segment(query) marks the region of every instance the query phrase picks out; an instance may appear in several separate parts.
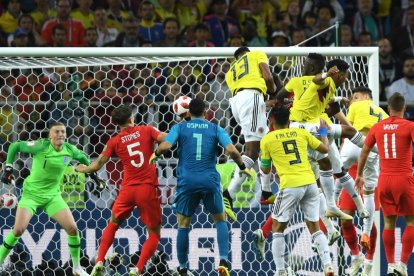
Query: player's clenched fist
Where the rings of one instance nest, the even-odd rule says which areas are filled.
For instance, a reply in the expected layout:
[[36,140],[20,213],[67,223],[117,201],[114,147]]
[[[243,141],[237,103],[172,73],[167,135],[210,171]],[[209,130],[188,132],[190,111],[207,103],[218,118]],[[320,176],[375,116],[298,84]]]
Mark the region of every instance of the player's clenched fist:
[[13,179],[13,167],[7,164],[2,175],[1,180],[3,183],[7,184],[11,184]]
[[246,175],[247,179],[250,180],[252,179],[253,175],[252,170],[246,167],[242,170],[241,168],[239,174],[241,176]]

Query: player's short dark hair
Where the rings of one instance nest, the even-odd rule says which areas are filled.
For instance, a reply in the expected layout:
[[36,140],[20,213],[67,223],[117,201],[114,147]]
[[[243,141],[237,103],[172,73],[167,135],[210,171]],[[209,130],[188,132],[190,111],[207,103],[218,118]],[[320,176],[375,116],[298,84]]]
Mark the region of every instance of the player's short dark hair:
[[352,89],[352,94],[357,93],[361,93],[367,95],[372,99],[372,90],[369,88],[365,86],[359,86]]
[[335,66],[339,69],[338,70],[342,72],[346,72],[349,68],[350,67],[348,63],[345,61],[341,59],[334,59],[330,61],[329,61],[327,65],[327,69],[329,70],[331,68]]
[[203,100],[195,98],[191,100],[189,106],[189,113],[195,117],[201,117],[203,114],[205,110],[206,106],[205,102]]
[[325,58],[322,54],[314,53],[309,53],[307,59],[311,60],[316,68],[315,69],[322,71],[324,69],[325,65]]
[[112,111],[111,115],[113,123],[114,123],[117,125],[123,125],[127,124],[132,115],[132,110],[130,106],[126,105],[122,105],[118,107],[117,107]]
[[283,126],[289,123],[290,109],[289,111],[288,107],[280,105],[273,108],[272,108],[271,112],[272,120],[278,125]]
[[50,131],[53,127],[58,126],[62,126],[66,127],[64,123],[63,125],[63,123],[59,121],[54,121],[56,122],[51,123],[49,129]]
[[235,51],[234,56],[237,60],[243,53],[247,52],[250,52],[250,49],[249,48],[245,46],[242,46],[240,47]]
[[395,92],[388,100],[388,106],[394,111],[398,112],[403,111],[403,110],[405,106],[405,99],[403,95],[402,96],[399,92]]

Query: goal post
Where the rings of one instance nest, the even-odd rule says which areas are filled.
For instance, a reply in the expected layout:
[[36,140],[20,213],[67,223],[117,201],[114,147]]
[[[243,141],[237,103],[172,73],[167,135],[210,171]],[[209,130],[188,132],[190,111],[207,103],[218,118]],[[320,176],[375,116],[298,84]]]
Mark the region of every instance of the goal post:
[[[208,105],[207,117],[225,128],[235,144],[242,144],[240,133],[232,118],[228,102],[230,95],[223,76],[228,69],[236,48],[3,48],[0,60],[0,102],[2,129],[0,133],[1,151],[5,152],[9,144],[18,139],[25,140],[45,137],[51,121],[61,120],[68,126],[68,140],[95,158],[102,150],[109,137],[116,133],[116,127],[110,123],[110,111],[123,102],[132,105],[138,121],[156,126],[163,130],[167,130],[180,120],[171,112],[172,99],[182,94],[204,97]],[[379,103],[379,60],[377,47],[294,47],[284,48],[266,47],[262,48],[249,48],[264,50],[269,57],[271,71],[279,73],[283,81],[301,74],[304,58],[310,53],[321,53],[329,60],[333,58],[342,58],[351,64],[349,81],[337,90],[340,95],[350,96],[350,88],[366,84],[373,92],[374,103]],[[93,260],[96,255],[99,239],[110,215],[109,209],[116,195],[122,173],[122,167],[118,160],[111,160],[99,174],[112,185],[99,197],[90,192],[82,193],[81,187],[88,189],[88,181],[68,169],[61,189],[67,199],[73,203],[73,212],[81,232],[83,253]],[[266,259],[260,263],[254,259],[250,238],[252,232],[262,224],[270,213],[270,208],[259,204],[260,191],[259,183],[245,183],[236,200],[238,222],[231,224],[230,261],[233,273],[238,275],[269,274],[274,268],[269,241],[266,246]],[[32,221],[15,254],[30,261],[18,268],[33,271],[49,257],[51,263],[66,263],[69,257],[65,232],[48,221],[47,215],[41,214],[38,219]],[[163,206],[163,222],[159,250],[165,253],[166,262],[171,269],[178,264],[175,250],[176,220],[171,208],[176,181],[175,170],[177,163],[176,155],[172,154],[171,158],[159,162],[157,169],[159,177],[161,198]],[[197,275],[208,275],[217,264],[218,249],[212,222],[200,209],[193,220],[190,238],[190,269]],[[287,229],[287,246],[292,254],[289,262],[298,274],[309,275],[319,275],[321,266],[310,246],[311,239],[306,229],[302,213],[298,211]],[[145,230],[137,221],[135,213],[117,233],[117,239],[109,253],[116,252],[123,261],[108,268],[123,275],[126,266],[133,265],[132,256],[142,245]],[[350,263],[349,249],[332,246],[336,269],[345,272]],[[2,208],[0,212],[0,242],[12,227],[15,211]],[[22,182],[31,164],[31,158],[21,154],[14,166],[19,175],[18,182]],[[218,168],[222,175],[223,186],[229,180],[234,164],[222,165]],[[378,242],[373,275],[380,275],[380,248]],[[8,268],[16,270],[15,258],[10,258]],[[158,266],[154,259],[148,266],[148,270]],[[223,154],[218,154],[221,163],[226,160]],[[357,219],[359,232],[362,227],[362,220]],[[379,213],[375,222],[380,226]],[[9,187],[0,187],[2,192]],[[343,256],[338,255],[339,251],[344,252]]]

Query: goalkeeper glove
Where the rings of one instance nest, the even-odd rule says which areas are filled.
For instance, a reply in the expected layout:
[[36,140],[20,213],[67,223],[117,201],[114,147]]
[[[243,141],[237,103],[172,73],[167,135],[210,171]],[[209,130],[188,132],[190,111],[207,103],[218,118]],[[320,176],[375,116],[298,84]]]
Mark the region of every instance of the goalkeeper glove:
[[102,178],[98,177],[96,173],[92,173],[88,176],[93,180],[93,184],[95,185],[91,185],[90,190],[90,192],[99,198],[101,193],[106,187],[106,182]]
[[248,180],[251,180],[253,178],[253,174],[251,170],[252,169],[247,168],[243,163],[240,167],[239,165],[240,172],[239,170],[239,175],[241,178],[244,174],[246,176]]
[[163,155],[162,154],[158,155],[156,149],[153,154],[151,156],[149,160],[150,165],[151,164],[155,164],[158,160],[163,159]]
[[10,165],[6,165],[1,178],[1,181],[6,184],[12,184],[13,176],[13,167]]

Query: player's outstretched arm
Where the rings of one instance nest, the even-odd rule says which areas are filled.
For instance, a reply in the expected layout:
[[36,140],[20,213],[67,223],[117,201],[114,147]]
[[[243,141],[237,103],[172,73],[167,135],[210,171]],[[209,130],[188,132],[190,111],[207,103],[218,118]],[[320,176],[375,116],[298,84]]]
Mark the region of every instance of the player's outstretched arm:
[[322,85],[327,77],[330,77],[338,73],[339,73],[339,69],[335,66],[333,66],[333,67],[329,69],[329,71],[324,73],[320,73],[316,75],[315,76],[311,81],[318,85]]
[[165,141],[161,143],[151,156],[149,162],[150,164],[154,164],[155,163],[160,159],[162,159],[162,155],[167,152],[171,149],[173,145],[166,141]]
[[252,173],[250,169],[246,167],[244,163],[240,153],[239,152],[233,144],[228,144],[225,149],[226,151],[236,163],[238,166],[240,170],[240,174],[242,175],[245,174],[250,180],[252,177]]
[[160,132],[157,137],[157,140],[158,144],[164,141],[167,136],[167,133],[163,132]]
[[262,62],[258,64],[261,71],[263,79],[264,79],[267,87],[267,92],[270,94],[272,94],[276,92],[276,85],[274,81],[273,77],[270,71],[269,65],[266,63]]
[[99,171],[108,161],[109,160],[105,155],[101,154],[99,157],[90,164],[87,166],[83,164],[77,165],[75,169],[75,171],[83,173],[93,173]]

